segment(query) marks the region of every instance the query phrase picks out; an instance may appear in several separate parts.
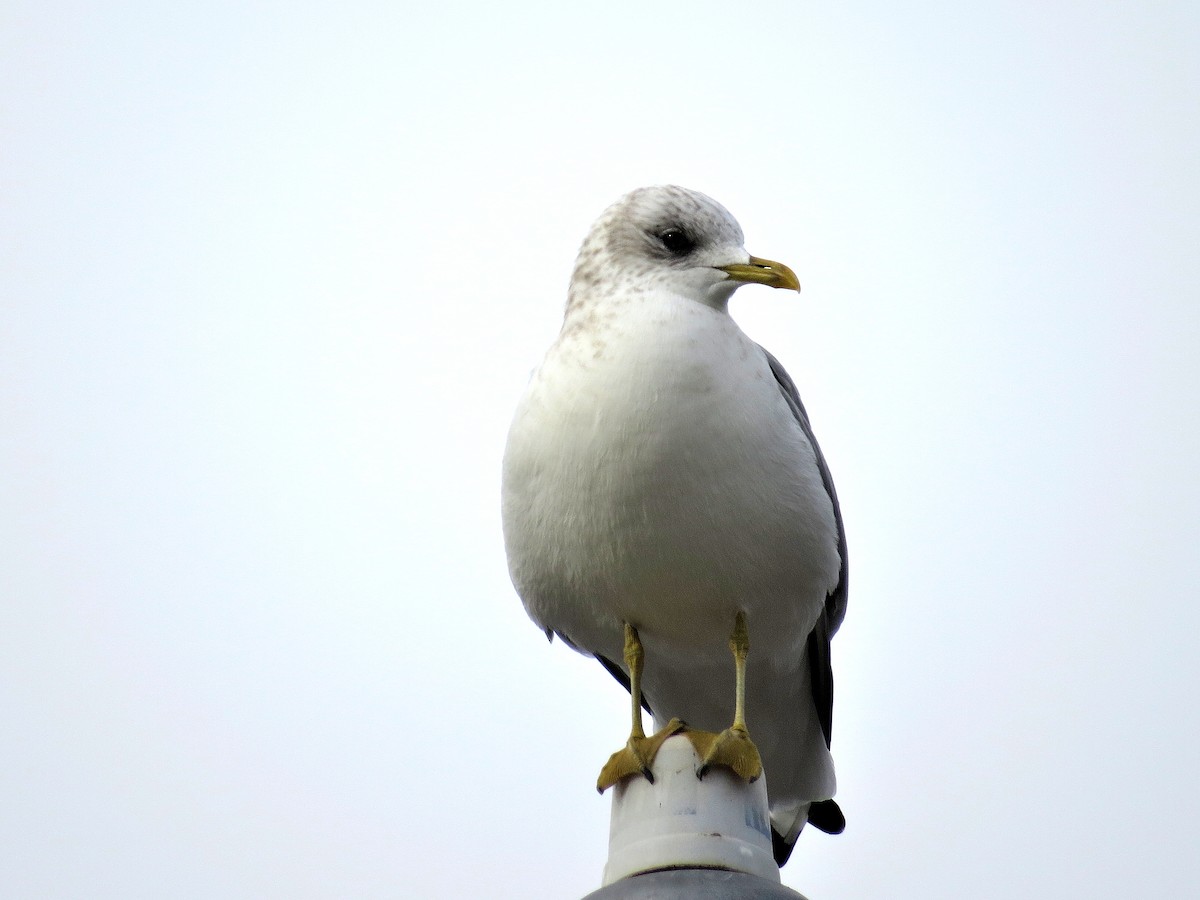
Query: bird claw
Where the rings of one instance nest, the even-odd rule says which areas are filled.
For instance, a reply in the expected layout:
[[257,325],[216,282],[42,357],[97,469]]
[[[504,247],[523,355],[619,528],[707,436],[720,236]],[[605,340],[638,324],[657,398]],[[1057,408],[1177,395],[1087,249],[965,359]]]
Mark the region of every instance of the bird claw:
[[735,725],[718,734],[713,732],[689,731],[687,735],[702,763],[695,774],[702,780],[712,767],[718,765],[727,767],[749,784],[755,782],[762,774],[761,758],[758,750],[744,727]]
[[653,784],[655,780],[651,770],[655,757],[665,740],[684,729],[684,725],[679,719],[672,719],[664,728],[650,736],[631,736],[625,747],[612,754],[600,773],[597,783],[597,790],[601,794],[608,788],[625,778],[633,775],[640,774]]

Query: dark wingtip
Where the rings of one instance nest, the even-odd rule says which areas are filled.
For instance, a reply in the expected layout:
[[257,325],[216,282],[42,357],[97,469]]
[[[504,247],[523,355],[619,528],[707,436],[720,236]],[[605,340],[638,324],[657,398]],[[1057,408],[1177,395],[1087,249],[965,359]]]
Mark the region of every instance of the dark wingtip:
[[794,848],[794,842],[790,844],[776,831],[772,827],[772,846],[774,859],[778,867],[782,868],[787,862]]
[[[829,799],[813,802],[810,806],[807,819],[808,824],[828,834],[840,834],[844,831],[846,823],[845,818],[836,801]],[[788,843],[780,833],[773,828],[771,833],[773,856],[778,867],[782,868],[788,861],[795,847],[795,841]]]
[[845,818],[836,801],[829,799],[812,802],[808,814],[808,823],[814,827],[828,834],[840,834],[844,831],[846,824]]

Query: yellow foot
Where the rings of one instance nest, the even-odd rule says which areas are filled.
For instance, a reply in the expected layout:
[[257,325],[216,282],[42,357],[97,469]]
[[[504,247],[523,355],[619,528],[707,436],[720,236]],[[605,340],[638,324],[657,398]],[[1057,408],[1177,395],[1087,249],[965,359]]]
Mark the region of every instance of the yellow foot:
[[699,731],[688,731],[687,735],[702,763],[696,774],[701,780],[712,766],[719,765],[726,766],[747,782],[752,783],[762,775],[761,758],[745,727],[736,725],[718,734]]
[[640,773],[653,785],[654,779],[650,768],[664,740],[684,729],[684,722],[673,717],[663,729],[650,736],[631,736],[625,747],[613,754],[603,768],[597,782],[597,790],[601,793],[625,777]]

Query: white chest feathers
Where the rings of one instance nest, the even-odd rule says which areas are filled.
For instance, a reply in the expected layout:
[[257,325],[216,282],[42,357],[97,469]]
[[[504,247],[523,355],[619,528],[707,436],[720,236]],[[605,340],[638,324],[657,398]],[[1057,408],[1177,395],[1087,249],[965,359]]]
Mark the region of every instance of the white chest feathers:
[[504,526],[512,579],[536,622],[586,646],[612,639],[624,621],[632,621],[647,638],[666,637],[680,652],[727,637],[736,610],[746,611],[758,642],[799,648],[838,577],[837,527],[832,503],[823,486],[815,453],[783,396],[765,356],[724,311],[681,299],[621,310],[621,315],[581,328],[566,327],[529,385],[513,423],[504,463]]

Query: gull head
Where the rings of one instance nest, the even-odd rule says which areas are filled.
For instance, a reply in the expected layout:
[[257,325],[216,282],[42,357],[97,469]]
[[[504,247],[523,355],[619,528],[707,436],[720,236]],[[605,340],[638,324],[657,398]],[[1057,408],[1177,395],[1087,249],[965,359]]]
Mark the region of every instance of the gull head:
[[621,198],[600,216],[585,239],[576,262],[568,300],[568,311],[622,293],[637,293],[651,290],[670,292],[722,309],[741,284],[756,283],[798,291],[801,287],[793,271],[785,265],[750,255],[743,246],[744,236],[738,222],[723,206],[702,193],[678,186],[670,185],[639,188]]

